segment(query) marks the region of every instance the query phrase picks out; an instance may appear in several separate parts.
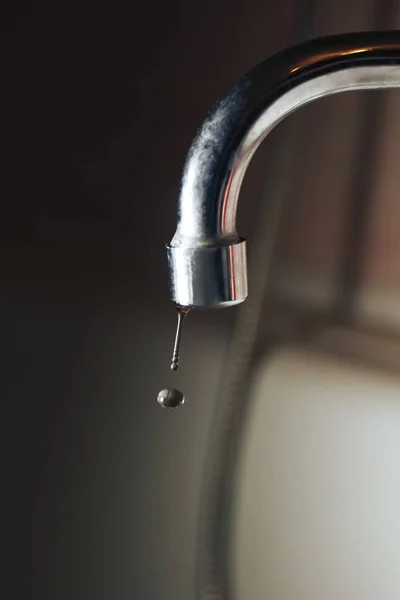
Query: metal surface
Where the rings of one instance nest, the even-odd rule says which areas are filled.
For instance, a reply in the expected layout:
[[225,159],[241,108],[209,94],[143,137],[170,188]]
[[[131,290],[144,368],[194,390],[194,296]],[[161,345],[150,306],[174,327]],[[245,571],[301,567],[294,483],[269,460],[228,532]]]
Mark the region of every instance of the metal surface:
[[400,31],[386,31],[349,34],[318,39],[286,50],[263,62],[238,81],[234,86],[214,107],[199,130],[191,146],[183,172],[179,202],[177,230],[167,250],[169,264],[171,297],[178,305],[194,307],[209,307],[224,306],[243,301],[247,294],[246,256],[244,242],[236,233],[236,217],[238,196],[245,172],[254,153],[271,130],[287,116],[300,107],[317,99],[346,91],[357,90],[388,89],[400,87]]
[[171,296],[178,306],[197,308],[234,305],[244,300],[247,296],[247,277],[246,244],[243,239],[229,245],[193,247],[189,246],[167,247]]

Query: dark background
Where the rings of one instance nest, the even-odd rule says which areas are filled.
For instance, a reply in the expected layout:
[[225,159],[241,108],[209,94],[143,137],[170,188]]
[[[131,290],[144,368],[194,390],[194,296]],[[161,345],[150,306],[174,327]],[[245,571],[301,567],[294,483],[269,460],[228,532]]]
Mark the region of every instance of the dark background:
[[[179,175],[190,140],[209,107],[238,74],[274,47],[261,36],[250,58],[240,50],[246,37],[242,19],[252,28],[260,15],[238,4],[231,19],[232,3],[142,3],[100,2],[24,4],[10,1],[1,5],[2,82],[1,187],[1,323],[4,466],[3,493],[5,501],[3,542],[9,562],[2,595],[10,584],[12,597],[69,598],[190,598],[193,590],[199,482],[211,408],[226,339],[218,333],[226,330],[233,314],[195,314],[186,332],[182,374],[171,379],[169,366],[176,316],[168,296],[164,246],[174,232]],[[173,384],[183,389],[188,398],[185,412],[165,413],[155,401],[160,388]]]
[[[291,1],[229,0],[146,2],[25,3],[2,0],[1,7],[1,189],[0,324],[2,353],[0,395],[3,407],[3,497],[5,501],[3,545],[10,563],[3,585],[11,584],[11,597],[51,599],[193,599],[200,477],[221,367],[235,309],[191,315],[185,334],[181,374],[172,376],[168,370],[175,323],[174,308],[169,301],[164,246],[174,233],[179,175],[189,143],[211,104],[242,74],[259,61],[293,41],[295,6]],[[311,30],[320,35],[372,27],[372,2],[318,3]],[[255,158],[245,182],[240,212],[241,234],[251,235],[269,144]],[[188,399],[184,409],[172,413],[160,410],[155,400],[159,389],[172,384],[183,389]],[[350,102],[346,114],[350,123],[355,109]]]

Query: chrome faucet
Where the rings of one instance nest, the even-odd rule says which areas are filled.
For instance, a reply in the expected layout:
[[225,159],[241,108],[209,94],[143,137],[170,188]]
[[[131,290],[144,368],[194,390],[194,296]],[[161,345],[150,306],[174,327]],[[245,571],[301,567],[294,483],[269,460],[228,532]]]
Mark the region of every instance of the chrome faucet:
[[238,197],[245,172],[253,155],[266,136],[280,121],[300,107],[317,99],[342,92],[354,90],[388,89],[400,87],[400,31],[385,31],[348,34],[317,39],[285,50],[264,61],[239,80],[226,95],[219,100],[204,121],[192,143],[182,174],[176,233],[167,248],[171,298],[185,314],[192,308],[221,307],[243,302],[247,295],[246,243],[236,232],[236,217]]

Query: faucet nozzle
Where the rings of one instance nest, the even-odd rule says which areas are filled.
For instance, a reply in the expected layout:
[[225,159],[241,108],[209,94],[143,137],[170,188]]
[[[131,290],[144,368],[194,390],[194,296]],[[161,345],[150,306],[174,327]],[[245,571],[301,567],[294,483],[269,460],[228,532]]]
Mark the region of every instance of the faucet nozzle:
[[246,242],[242,238],[236,241],[218,245],[180,246],[167,245],[167,251],[170,279],[170,290],[173,301],[178,305],[193,308],[216,307],[229,306],[242,302],[247,296]]

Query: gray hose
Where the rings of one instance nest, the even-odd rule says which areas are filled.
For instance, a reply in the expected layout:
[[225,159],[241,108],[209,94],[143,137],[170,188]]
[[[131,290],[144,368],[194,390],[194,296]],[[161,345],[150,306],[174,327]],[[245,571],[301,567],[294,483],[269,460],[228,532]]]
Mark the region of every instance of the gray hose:
[[[200,517],[200,539],[198,584],[202,600],[229,600],[234,595],[229,591],[230,580],[228,572],[230,509],[228,501],[235,461],[235,457],[243,415],[243,405],[262,309],[283,203],[287,194],[288,176],[295,152],[296,127],[301,121],[280,125],[280,138],[269,161],[265,193],[261,194],[257,226],[253,234],[249,270],[249,296],[239,310],[230,341],[221,383],[217,398],[217,409],[204,473],[202,500],[203,513]],[[316,0],[303,0],[294,19],[296,31],[289,36],[288,43],[296,43],[312,35],[311,26]]]

